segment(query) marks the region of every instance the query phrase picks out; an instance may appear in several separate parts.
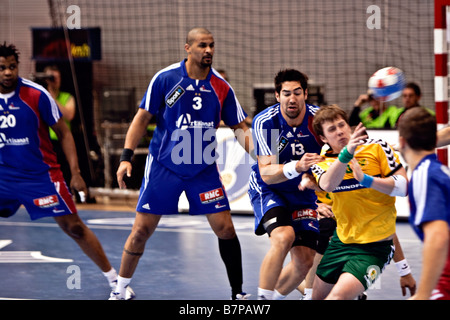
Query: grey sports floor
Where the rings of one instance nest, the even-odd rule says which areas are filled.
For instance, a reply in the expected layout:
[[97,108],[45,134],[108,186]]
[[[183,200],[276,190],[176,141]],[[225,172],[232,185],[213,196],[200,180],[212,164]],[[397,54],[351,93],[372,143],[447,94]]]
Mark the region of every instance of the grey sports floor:
[[[0,299],[77,300],[106,300],[109,296],[109,286],[100,271],[82,252],[72,239],[65,235],[58,227],[51,217],[31,222],[25,210],[21,208],[13,217],[0,220]],[[146,250],[141,259],[131,284],[137,296],[136,300],[228,300],[231,296],[224,266],[219,255],[217,239],[203,216],[196,217],[181,214],[176,216],[164,217],[155,233],[147,244]],[[80,210],[79,214],[89,227],[95,232],[112,264],[118,271],[123,246],[131,228],[134,217],[134,212],[118,212],[90,210]],[[260,264],[269,246],[268,236],[256,236],[253,232],[253,217],[248,215],[232,215],[242,248],[244,276],[244,290],[252,295],[251,299],[256,299]],[[399,279],[395,266],[391,263],[383,273],[379,282],[367,292],[369,300],[404,300],[399,284]],[[406,256],[411,266],[414,277],[418,282],[421,268],[421,251],[422,245],[406,222],[397,222],[397,232]],[[286,299],[291,300],[298,300],[301,294],[293,292]]]

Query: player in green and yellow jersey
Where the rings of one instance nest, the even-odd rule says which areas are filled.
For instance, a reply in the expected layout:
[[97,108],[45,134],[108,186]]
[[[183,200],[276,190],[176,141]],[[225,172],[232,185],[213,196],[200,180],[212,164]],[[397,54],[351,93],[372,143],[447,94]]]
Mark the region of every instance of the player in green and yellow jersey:
[[393,242],[396,219],[395,196],[407,196],[407,181],[406,172],[394,151],[385,141],[368,139],[363,125],[359,124],[353,132],[348,122],[346,113],[337,105],[323,107],[316,113],[313,124],[315,130],[322,140],[330,146],[324,161],[312,167],[314,176],[320,188],[331,194],[332,210],[337,220],[337,228],[317,270],[317,276],[314,282],[313,299],[353,299],[367,289],[376,279],[394,255],[394,246]]

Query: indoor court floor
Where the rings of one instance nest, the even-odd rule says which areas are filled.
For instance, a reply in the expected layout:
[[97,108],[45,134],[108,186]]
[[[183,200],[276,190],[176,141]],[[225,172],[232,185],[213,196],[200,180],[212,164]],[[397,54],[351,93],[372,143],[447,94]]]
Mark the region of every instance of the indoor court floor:
[[[63,233],[52,218],[46,218],[31,222],[25,209],[21,208],[13,217],[0,220],[0,280],[1,288],[0,299],[75,300],[106,300],[109,296],[110,290],[106,280],[94,263],[84,255],[75,242]],[[136,300],[230,300],[230,291],[225,269],[219,254],[217,239],[211,230],[204,216],[191,216],[182,213],[178,215],[163,217],[158,228],[149,241],[132,280],[131,285],[136,294]],[[134,217],[134,209],[120,211],[114,210],[99,210],[96,205],[79,205],[79,215],[96,234],[113,266],[119,270],[123,245],[130,232]],[[253,295],[249,298],[255,301],[258,283],[259,268],[262,260],[269,247],[268,236],[256,236],[253,232],[253,215],[232,215],[242,249],[244,277],[244,291]],[[401,293],[397,271],[392,262],[386,269],[377,283],[367,291],[368,300],[405,300]],[[405,254],[411,266],[413,274],[418,282],[421,268],[421,244],[407,222],[397,222],[397,232]],[[285,299],[298,300],[301,295],[297,292],[293,292]]]

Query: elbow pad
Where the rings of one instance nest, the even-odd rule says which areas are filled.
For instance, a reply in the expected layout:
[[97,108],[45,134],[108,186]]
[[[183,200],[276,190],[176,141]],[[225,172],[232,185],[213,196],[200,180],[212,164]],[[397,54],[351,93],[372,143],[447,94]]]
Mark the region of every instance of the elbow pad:
[[392,177],[394,180],[394,187],[391,193],[390,192],[390,196],[397,196],[404,197],[407,195],[407,191],[408,186],[407,185],[408,183],[404,176],[398,175],[393,175]]

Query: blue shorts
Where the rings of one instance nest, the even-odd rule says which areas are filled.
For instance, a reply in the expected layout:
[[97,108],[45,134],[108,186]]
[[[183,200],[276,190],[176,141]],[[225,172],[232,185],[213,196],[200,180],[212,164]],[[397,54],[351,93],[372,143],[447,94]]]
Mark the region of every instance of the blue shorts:
[[147,162],[136,209],[138,212],[162,215],[178,214],[178,199],[184,190],[189,204],[189,214],[194,215],[210,214],[230,210],[229,202],[219,174],[218,168],[216,164],[210,165],[193,178],[183,179],[162,165],[149,154],[147,158]]
[[52,169],[47,173],[38,175],[34,174],[25,174],[20,172],[16,172],[10,169],[0,168],[0,173],[2,177],[0,180],[0,217],[9,217],[14,215],[21,205],[24,205],[32,220],[35,220],[44,217],[52,217],[70,214],[77,212],[76,207],[71,194],[66,184],[61,171],[58,169]]
[[311,194],[304,194],[303,192],[295,190],[288,192],[285,190],[277,192],[266,185],[258,184],[252,175],[251,180],[250,187],[248,192],[254,212],[255,218],[255,233],[258,235],[264,234],[267,230],[264,226],[264,215],[271,209],[277,207],[283,207],[287,213],[286,217],[282,218],[285,222],[281,225],[286,225],[288,221],[297,233],[301,231],[310,231],[315,233],[319,233],[319,226],[317,216],[317,206],[315,202],[316,196],[311,197]]

